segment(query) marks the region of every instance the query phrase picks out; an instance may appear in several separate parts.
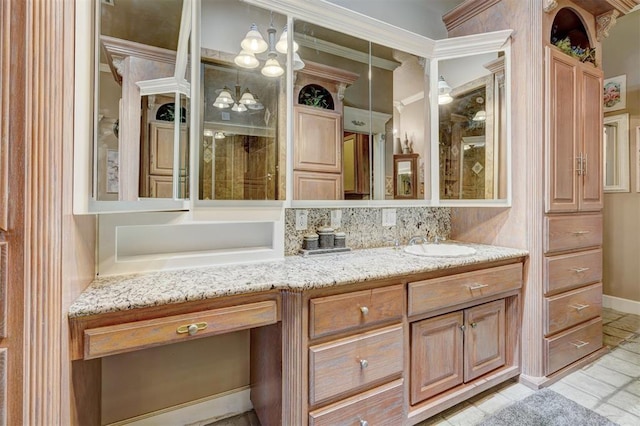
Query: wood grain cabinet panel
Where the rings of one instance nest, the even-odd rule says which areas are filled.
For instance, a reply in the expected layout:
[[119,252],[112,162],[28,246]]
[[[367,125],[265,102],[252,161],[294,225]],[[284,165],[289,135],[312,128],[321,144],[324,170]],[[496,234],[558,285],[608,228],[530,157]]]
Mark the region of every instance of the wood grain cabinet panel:
[[403,348],[404,341],[402,325],[394,325],[369,332],[315,346],[309,347],[309,400],[311,405],[315,405],[332,397],[340,395],[402,372],[404,363]]
[[582,286],[588,284],[598,282],[602,280],[602,249],[597,249],[568,254],[546,257],[544,259],[544,287],[545,295],[550,295]]
[[464,369],[464,379],[466,383],[505,364],[505,301],[502,299],[465,310],[465,323],[464,338],[465,342]]
[[519,289],[522,285],[522,264],[513,264],[479,271],[475,271],[451,276],[420,281],[409,283],[408,308],[408,314],[411,316],[454,305],[513,290]]
[[411,404],[414,404],[440,393],[459,384],[463,383],[463,332],[461,328],[464,323],[463,311],[459,311],[417,322],[411,325]]
[[603,225],[601,213],[591,215],[574,215],[545,217],[545,236],[544,249],[546,253],[565,251],[601,246],[603,239],[602,231]]
[[399,379],[371,390],[315,411],[309,412],[309,426],[346,426],[367,424],[372,426],[377,425],[403,425],[403,380]]
[[551,374],[589,354],[602,347],[602,319],[598,317],[585,323],[549,338],[544,338],[544,343],[547,361],[546,370],[547,375]]
[[311,299],[310,304],[310,337],[315,338],[331,334],[354,329],[368,325],[401,318],[404,310],[404,290],[402,284],[386,287]]
[[8,268],[7,262],[8,254],[8,244],[5,242],[0,242],[0,338],[4,338],[7,337],[7,314]]
[[567,292],[551,297],[546,297],[544,303],[547,321],[545,321],[545,335],[550,335],[569,328],[587,320],[600,316],[602,311],[602,284],[598,283],[590,286]]
[[277,301],[264,301],[200,312],[167,317],[89,329],[84,331],[84,359],[90,359],[115,354],[202,337],[231,332],[275,323],[278,319]]
[[343,165],[342,156],[342,146],[343,142],[342,131],[342,116],[340,112],[306,106],[294,106],[295,123],[294,130],[295,134],[294,163],[294,169],[299,170],[333,173],[341,174]]
[[344,197],[342,186],[342,174],[302,171],[294,170],[293,174],[294,186],[294,199],[311,200],[330,200],[343,199]]

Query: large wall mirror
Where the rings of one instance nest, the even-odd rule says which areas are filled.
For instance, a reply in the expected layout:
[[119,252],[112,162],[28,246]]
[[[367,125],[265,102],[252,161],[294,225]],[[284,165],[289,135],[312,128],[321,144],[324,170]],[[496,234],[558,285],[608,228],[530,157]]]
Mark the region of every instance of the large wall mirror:
[[292,172],[293,200],[393,200],[399,198],[424,198],[424,168],[415,171],[417,178],[416,191],[399,197],[394,189],[394,156],[415,153],[420,164],[424,165],[426,100],[424,95],[425,77],[425,61],[416,56],[337,31],[331,30],[303,20],[295,20],[293,37],[301,65],[294,68],[293,101],[293,167]]
[[508,62],[503,51],[498,51],[440,60],[438,64],[437,84],[438,115],[437,124],[437,141],[439,197],[441,203],[456,200],[474,201],[481,200],[506,200],[508,196],[508,153],[507,93],[505,83],[506,67]]
[[93,198],[97,201],[116,201],[131,202],[145,200],[162,200],[179,201],[189,197],[189,161],[190,73],[188,68],[189,42],[191,23],[191,2],[180,0],[118,0],[116,3],[95,1],[96,30],[95,45],[95,83],[93,167]]
[[285,198],[285,174],[280,164],[284,164],[286,156],[286,89],[287,45],[286,16],[236,0],[203,0],[201,7],[201,113],[202,127],[199,138],[198,155],[198,200],[281,200]]

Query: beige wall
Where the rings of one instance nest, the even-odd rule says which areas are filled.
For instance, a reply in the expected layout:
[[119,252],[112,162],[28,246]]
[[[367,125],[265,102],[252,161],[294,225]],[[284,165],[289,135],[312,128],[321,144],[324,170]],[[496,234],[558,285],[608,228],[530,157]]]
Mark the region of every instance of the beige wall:
[[604,270],[603,275],[604,294],[640,302],[640,194],[636,182],[638,155],[636,144],[636,127],[640,125],[640,10],[619,18],[609,37],[602,42],[603,59],[602,64],[606,78],[626,74],[627,78],[627,103],[625,109],[606,113],[605,116],[625,113],[629,113],[630,121],[630,193],[606,193],[604,211]]

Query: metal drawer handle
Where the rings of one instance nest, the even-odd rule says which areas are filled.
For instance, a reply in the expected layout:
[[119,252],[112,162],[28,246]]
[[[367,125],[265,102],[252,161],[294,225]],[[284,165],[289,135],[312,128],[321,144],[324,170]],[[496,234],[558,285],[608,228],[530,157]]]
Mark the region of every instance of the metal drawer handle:
[[366,359],[362,359],[358,362],[360,363],[361,369],[364,369],[368,367],[368,365],[369,365],[367,360]]
[[576,268],[572,268],[569,270],[579,273],[585,272],[591,269],[588,267],[574,267]]
[[198,323],[194,323],[186,325],[182,325],[177,328],[176,332],[179,334],[183,334],[187,333],[192,336],[193,335],[195,335],[198,331],[203,330],[207,328],[207,323],[205,322],[200,322]]
[[369,425],[368,421],[364,420],[360,420],[360,426],[369,426]]
[[369,308],[365,306],[361,306],[363,307],[360,307],[360,312],[361,310],[362,315],[366,316],[369,312]]
[[580,311],[589,307],[591,305],[587,305],[577,304],[575,305],[570,305],[570,307],[576,309],[578,311]]
[[577,236],[587,234],[591,232],[587,230],[581,230],[579,231],[574,231],[571,233]]
[[588,343],[590,342],[578,341],[576,342],[571,342],[571,344],[575,346],[576,349],[583,347],[590,344]]
[[470,286],[469,285],[469,290],[474,290],[484,288],[490,286],[487,284],[475,284]]

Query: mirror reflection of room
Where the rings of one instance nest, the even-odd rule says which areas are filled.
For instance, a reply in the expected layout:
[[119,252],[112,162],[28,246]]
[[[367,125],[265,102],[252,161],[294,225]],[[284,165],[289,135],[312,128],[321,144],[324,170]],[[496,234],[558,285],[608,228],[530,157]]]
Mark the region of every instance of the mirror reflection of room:
[[[201,49],[202,62],[201,75],[203,90],[203,126],[199,151],[199,200],[277,200],[285,198],[285,180],[279,164],[284,164],[286,132],[285,78],[287,43],[286,17],[258,7],[251,6],[237,0],[202,1],[202,21],[208,24],[202,26]],[[295,67],[305,66],[298,54],[294,51]]]
[[[96,199],[133,201],[142,198],[186,198],[188,175],[188,127],[189,102],[184,90],[180,90],[178,81],[187,81],[188,73],[182,68],[176,66],[177,52],[181,36],[184,46],[189,35],[184,23],[183,0],[121,0],[114,5],[96,1],[99,19],[96,74],[97,109],[94,154],[96,165],[94,172]],[[156,93],[149,89],[149,83],[160,79],[172,80]]]
[[504,198],[506,194],[506,181],[504,177],[506,160],[506,128],[504,120],[504,57],[496,52],[440,61],[439,66],[438,93],[439,129],[440,199],[491,199]]
[[415,56],[303,21],[296,21],[294,37],[300,48],[299,52],[306,65],[294,74],[294,154],[293,181],[295,200],[351,200],[394,199],[394,154],[402,154],[403,149],[393,136],[400,134],[401,116],[405,121],[407,137],[412,143],[404,149],[419,151],[424,148],[424,62]]

